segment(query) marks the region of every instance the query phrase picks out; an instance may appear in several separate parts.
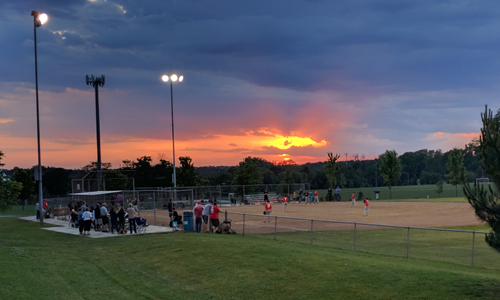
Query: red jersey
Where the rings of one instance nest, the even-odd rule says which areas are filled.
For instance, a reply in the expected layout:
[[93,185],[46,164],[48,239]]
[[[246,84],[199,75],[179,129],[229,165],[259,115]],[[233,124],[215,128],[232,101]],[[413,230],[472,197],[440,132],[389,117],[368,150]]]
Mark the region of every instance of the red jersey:
[[352,200],[355,200],[356,197],[354,193],[352,195]]
[[219,218],[219,214],[220,210],[219,207],[214,205],[215,206],[212,206],[210,214],[210,219],[217,219]]
[[196,205],[193,211],[194,211],[195,218],[202,218],[203,208],[205,208],[201,205],[197,205],[197,207]]
[[315,191],[315,196],[318,196],[319,195],[318,191]]
[[265,205],[265,210],[271,210],[272,208],[272,206],[270,202],[267,202]]
[[48,205],[47,201],[44,201],[43,204],[43,209],[47,210],[48,209]]
[[289,199],[288,201],[288,197],[284,197],[283,200],[284,203],[288,203]]
[[365,206],[369,206],[369,200],[365,200]]

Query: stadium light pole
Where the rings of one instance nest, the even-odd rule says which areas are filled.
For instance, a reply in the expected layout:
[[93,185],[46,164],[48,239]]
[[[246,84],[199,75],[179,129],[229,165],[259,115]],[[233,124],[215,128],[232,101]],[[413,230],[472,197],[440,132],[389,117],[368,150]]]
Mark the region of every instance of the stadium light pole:
[[174,122],[173,101],[173,82],[182,82],[184,78],[182,75],[178,76],[175,74],[171,74],[173,75],[163,75],[162,77],[162,81],[165,82],[169,82],[170,80],[171,100],[171,109],[172,131],[172,137],[173,159],[173,180],[174,188],[176,188],[176,175],[175,160],[176,162],[175,153],[175,149],[174,128]]
[[100,132],[100,125],[99,102],[99,97],[98,88],[99,86],[103,87],[105,83],[105,76],[103,75],[100,77],[94,77],[92,74],[89,78],[88,74],[86,77],[86,84],[94,86],[95,92],[96,118],[96,129],[97,151],[97,165],[98,187],[97,186],[99,192],[101,189],[101,163],[102,165],[101,158],[101,153]]
[[48,16],[44,13],[40,14],[40,13],[36,11],[32,11],[30,15],[34,17],[34,39],[35,61],[35,69],[36,91],[36,109],[37,131],[37,135],[38,157],[38,167],[34,178],[38,177],[39,185],[39,206],[40,224],[43,225],[43,196],[42,179],[41,156],[40,136],[39,115],[39,108],[38,85],[37,60],[37,42],[36,29],[42,25],[48,20]]

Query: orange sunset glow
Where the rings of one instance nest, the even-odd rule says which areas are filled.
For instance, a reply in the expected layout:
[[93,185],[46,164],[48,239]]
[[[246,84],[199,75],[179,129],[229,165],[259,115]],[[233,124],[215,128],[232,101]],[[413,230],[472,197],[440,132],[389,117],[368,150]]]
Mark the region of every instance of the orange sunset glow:
[[[246,156],[257,156],[272,161],[287,161],[292,159],[298,163],[304,163],[317,158],[303,155],[294,155],[287,153],[283,154],[282,150],[299,149],[304,147],[325,148],[329,143],[325,140],[316,141],[310,137],[302,136],[297,132],[287,136],[272,129],[264,128],[254,131],[244,132],[240,135],[212,135],[208,137],[186,140],[175,140],[176,156],[190,156],[196,165],[235,165]],[[106,162],[111,162],[114,167],[119,167],[121,161],[127,159],[134,160],[139,157],[150,156],[156,159],[160,157],[171,160],[172,147],[171,140],[164,140],[148,138],[142,139],[127,137],[117,137],[109,138],[104,135],[102,142],[102,159]],[[79,168],[96,159],[96,150],[95,139],[77,143],[69,140],[52,140],[42,139],[42,161],[45,166],[63,166],[69,168]],[[5,162],[8,167],[30,167],[36,164],[36,146],[34,138],[26,138],[6,136],[0,136],[7,146],[2,149],[6,152]]]

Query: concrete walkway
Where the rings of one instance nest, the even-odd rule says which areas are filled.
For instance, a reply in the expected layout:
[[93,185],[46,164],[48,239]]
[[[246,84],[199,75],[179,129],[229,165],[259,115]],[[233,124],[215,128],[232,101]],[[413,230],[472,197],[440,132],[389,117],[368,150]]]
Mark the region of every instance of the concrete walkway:
[[[48,219],[44,219],[44,223],[58,226],[56,227],[43,228],[41,229],[62,233],[75,235],[79,235],[79,232],[78,228],[71,227],[68,220]],[[98,238],[117,237],[121,237],[135,235],[137,234],[132,234],[129,233],[125,234],[112,234],[109,232],[103,232],[95,231],[91,230],[89,236],[85,236],[83,237]],[[169,227],[155,226],[149,225],[151,226],[146,227],[146,231],[145,234],[164,233],[173,232],[173,229]],[[20,217],[20,219],[37,222],[39,222],[35,216],[30,216],[26,217]]]

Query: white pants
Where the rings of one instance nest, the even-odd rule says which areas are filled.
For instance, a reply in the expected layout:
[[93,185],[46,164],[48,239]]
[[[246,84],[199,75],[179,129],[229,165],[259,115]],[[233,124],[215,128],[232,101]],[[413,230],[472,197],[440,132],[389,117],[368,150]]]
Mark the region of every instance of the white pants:
[[266,214],[264,222],[266,222],[267,219],[269,222],[271,222],[271,218],[270,213],[271,215],[271,210],[265,210]]
[[319,203],[319,196],[315,196],[315,201],[318,205]]
[[356,201],[357,200],[353,199],[352,200],[351,208],[353,206],[357,207]]
[[369,210],[369,206],[365,206],[363,212],[363,217],[365,214],[366,211],[366,216],[368,216]]
[[288,202],[284,203],[284,212],[287,212],[288,210],[288,203],[286,203]]

